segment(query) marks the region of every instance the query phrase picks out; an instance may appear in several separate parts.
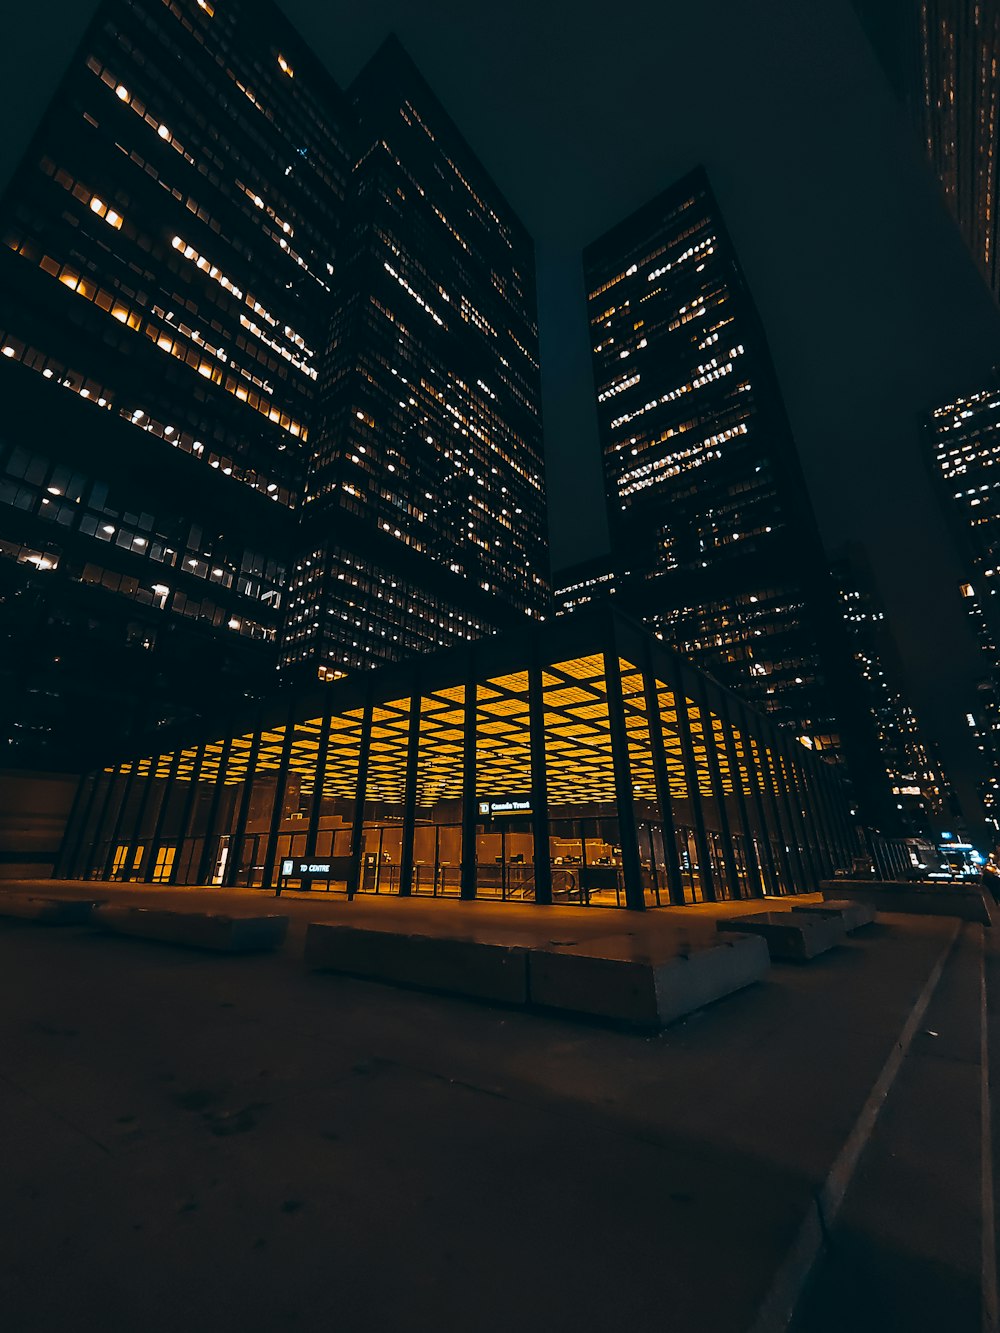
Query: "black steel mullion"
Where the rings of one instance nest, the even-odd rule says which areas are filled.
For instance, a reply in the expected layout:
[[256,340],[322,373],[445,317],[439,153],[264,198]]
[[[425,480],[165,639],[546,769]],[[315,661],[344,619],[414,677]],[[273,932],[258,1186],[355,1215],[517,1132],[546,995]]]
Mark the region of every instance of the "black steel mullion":
[[749,710],[740,702],[736,702],[739,711],[743,750],[748,776],[752,786],[752,792],[759,830],[760,841],[764,856],[765,895],[776,896],[780,893],[780,880],[778,867],[775,863],[773,846],[771,840],[771,829],[766,810],[764,797],[767,787],[767,777],[760,761],[760,747],[749,729]]
[[788,825],[788,816],[786,812],[783,820],[780,808],[782,790],[779,784],[771,746],[765,741],[759,741],[759,751],[763,763],[767,789],[774,818],[774,826],[778,834],[779,856],[781,860],[786,894],[794,893],[796,886],[796,876],[790,859],[794,838]]
[[363,841],[365,802],[368,777],[370,749],[373,720],[373,707],[370,685],[363,708],[353,817],[352,821],[350,854],[351,860],[347,889],[348,899],[352,898],[359,891],[361,882],[361,862]]
[[258,709],[248,757],[247,757],[245,774],[235,829],[230,838],[228,858],[223,880],[223,887],[232,887],[238,872],[245,839],[245,832],[256,775],[256,766],[259,755],[262,732],[261,709]]
[[170,883],[176,882],[176,873],[185,858],[186,843],[192,837],[191,828],[194,810],[207,743],[203,741],[199,744],[192,767],[190,790],[187,795],[179,824],[178,851],[171,874]]
[[467,651],[467,666],[465,683],[462,793],[462,832],[460,878],[460,897],[469,901],[477,896],[477,864],[476,831],[478,822],[477,811],[477,738],[478,688],[475,651],[470,647]]
[[804,880],[814,892],[819,882],[819,877],[808,838],[794,769],[788,755],[788,747],[784,737],[779,734],[779,745],[777,756],[793,829],[796,830],[796,844],[799,850],[799,862],[803,872]]
[[[723,694],[720,699],[719,717],[721,722],[723,739],[743,838],[748,882],[747,886],[750,896],[759,897],[763,895],[763,877],[747,808],[741,767],[737,753],[728,698]],[[748,785],[750,775],[748,766]]]
[[669,773],[667,768],[661,716],[650,644],[644,644],[644,666],[643,677],[652,761],[660,811],[661,837],[667,876],[670,904],[681,906],[684,902],[684,891],[677,848],[676,829],[673,816],[673,805],[669,785]]
[[690,720],[687,707],[687,694],[680,665],[676,660],[672,663],[671,684],[678,724],[686,782],[694,823],[694,830],[699,862],[699,877],[703,899],[707,901],[715,901],[717,897],[705,823],[693,744]]
[[[261,889],[271,890],[277,850],[277,845],[290,766],[291,753],[295,735],[295,725],[293,719],[295,709],[294,696],[289,702],[285,725],[285,734],[283,742],[268,833],[268,841],[262,872]],[[310,833],[307,839],[307,860],[315,843],[315,833],[312,827],[312,817],[318,809],[322,780],[318,775],[319,761],[317,757],[317,784],[314,788],[314,803],[310,821]],[[329,709],[321,724],[325,732],[321,736],[321,751],[323,744],[323,735],[328,731],[329,719]]]
[[216,836],[215,831],[218,815],[233,738],[231,726],[224,740],[218,762],[217,775],[210,803],[203,846],[196,877],[196,884],[203,884],[210,870],[212,859],[212,840]]
[[540,905],[549,905],[552,901],[552,885],[546,762],[544,696],[537,638],[533,638],[528,676],[530,765],[531,769],[531,810],[533,857],[534,902]]

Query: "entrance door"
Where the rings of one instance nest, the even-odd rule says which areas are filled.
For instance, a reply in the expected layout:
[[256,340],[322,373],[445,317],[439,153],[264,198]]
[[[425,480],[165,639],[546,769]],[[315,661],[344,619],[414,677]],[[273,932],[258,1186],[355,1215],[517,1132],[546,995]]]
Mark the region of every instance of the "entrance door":
[[158,848],[151,878],[153,883],[169,883],[173,869],[176,852],[176,848],[173,844]]

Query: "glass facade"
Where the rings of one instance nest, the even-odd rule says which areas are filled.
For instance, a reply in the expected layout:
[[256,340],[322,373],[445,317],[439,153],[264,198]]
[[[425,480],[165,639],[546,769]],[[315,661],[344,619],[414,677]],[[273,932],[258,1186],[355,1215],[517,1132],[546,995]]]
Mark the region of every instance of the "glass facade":
[[130,758],[83,778],[62,850],[58,872],[66,877],[262,888],[286,887],[559,904],[652,907],[810,891],[837,866],[849,865],[854,842],[836,769],[646,634],[636,623],[603,607],[395,667],[285,700],[279,717],[264,708],[201,743]]
[[980,754],[984,757],[987,775],[979,787],[988,823],[1000,833],[1000,610],[994,600],[1000,580],[1000,484],[995,473],[1000,454],[1000,384],[996,382],[978,387],[933,410],[927,422],[932,469],[963,558],[964,578],[958,589],[982,651],[982,673],[973,710],[966,715]]
[[265,691],[277,664],[322,352],[333,306],[333,271],[354,158],[356,118],[347,100],[274,6],[261,0],[207,4],[192,0],[103,0],[0,204],[0,377],[5,405],[0,456],[0,637],[18,650],[0,654],[0,740],[7,762],[77,763],[109,741],[220,706],[233,691]]
[[0,758],[9,763],[76,768],[179,719],[217,715],[230,696],[264,698],[282,666],[286,681],[324,680],[471,640],[546,614],[549,591],[533,241],[397,41],[386,41],[345,94],[270,0],[102,0],[0,205],[0,385],[6,406],[0,437]]
[[832,692],[829,632],[835,616],[825,559],[759,317],[705,173],[699,168],[586,248],[584,259],[595,390],[615,559],[605,573],[594,563],[564,577],[563,607],[578,605],[614,586],[616,595],[680,653],[707,668],[797,737],[807,736],[815,749],[837,750],[840,727]]
[[348,90],[360,120],[358,162],[338,269],[336,303],[319,383],[319,405],[301,511],[305,544],[292,572],[289,615],[280,658],[287,675],[364,668],[477,637],[548,611],[549,585],[534,250],[532,239],[399,43],[390,37]]

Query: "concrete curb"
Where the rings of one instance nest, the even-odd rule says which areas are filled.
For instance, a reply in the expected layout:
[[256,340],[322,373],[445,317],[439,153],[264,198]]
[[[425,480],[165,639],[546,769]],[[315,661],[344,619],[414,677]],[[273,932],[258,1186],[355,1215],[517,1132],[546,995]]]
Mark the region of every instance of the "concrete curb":
[[103,906],[96,909],[92,918],[95,924],[114,934],[150,940],[156,942],[232,954],[278,950],[283,946],[290,919],[286,916],[233,917],[219,913],[184,913],[140,907]]
[[826,1236],[838,1212],[883,1104],[899,1071],[956,943],[963,923],[956,920],[949,937],[914,1004],[895,1044],[870,1091],[849,1134],[823,1182],[809,1203],[753,1321],[748,1325],[747,1333],[786,1333],[810,1275],[823,1250]]
[[825,900],[843,899],[868,901],[880,912],[956,917],[988,926],[992,925],[991,900],[981,885],[943,885],[914,882],[825,880],[819,886]]
[[980,1116],[981,1132],[982,1230],[982,1333],[997,1333],[999,1318],[998,1311],[997,1267],[992,1136],[992,1120],[989,1063],[989,1039],[986,976],[986,941],[982,941],[980,956],[980,1059],[981,1081]]
[[102,905],[102,900],[62,899],[58,898],[6,893],[0,892],[0,918],[21,920],[47,926],[86,925],[94,923],[93,913]]

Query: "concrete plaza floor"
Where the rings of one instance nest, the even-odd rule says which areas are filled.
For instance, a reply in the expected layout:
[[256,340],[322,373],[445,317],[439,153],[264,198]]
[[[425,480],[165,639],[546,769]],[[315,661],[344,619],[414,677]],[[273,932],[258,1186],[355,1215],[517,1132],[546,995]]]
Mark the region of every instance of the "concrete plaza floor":
[[[217,957],[83,929],[0,922],[0,1123],[4,1208],[0,1213],[5,1325],[22,1333],[53,1333],[62,1329],[145,1330],[475,1330],[750,1330],[807,1210],[841,1151],[916,1002],[959,929],[948,919],[889,917],[806,967],[774,966],[764,981],[653,1037],[305,970],[299,946],[308,920],[392,917],[426,930],[453,912],[452,927],[496,926],[562,940],[583,932],[713,930],[715,909],[630,914],[616,911],[371,900],[274,899],[261,894],[59,884],[53,891],[183,906],[288,912],[294,926],[284,951],[274,956]],[[960,1330],[979,1306],[977,1257],[960,1262],[975,1228],[965,1191],[925,1201],[930,1230],[962,1239],[944,1254]],[[944,1081],[935,1093],[942,1122],[968,1124],[969,1087]],[[984,931],[967,925],[964,949],[982,954]],[[968,1022],[967,1007],[955,1000],[946,1024]],[[956,947],[942,981],[969,962]],[[859,1308],[844,1327],[869,1328]]]
[[313,920],[434,935],[459,935],[505,943],[542,946],[550,942],[579,941],[626,935],[653,952],[686,937],[697,943],[715,941],[718,917],[773,910],[777,907],[823,901],[820,894],[784,898],[697,904],[679,908],[661,907],[639,912],[613,907],[547,906],[484,899],[464,902],[456,898],[362,894],[349,901],[343,891],[293,891],[280,894],[254,889],[156,885],[112,881],[0,880],[0,893],[13,892],[64,898],[92,898],[120,905],[155,906],[180,911],[224,912],[235,916],[274,913],[290,916],[288,949],[300,951],[307,925]]

